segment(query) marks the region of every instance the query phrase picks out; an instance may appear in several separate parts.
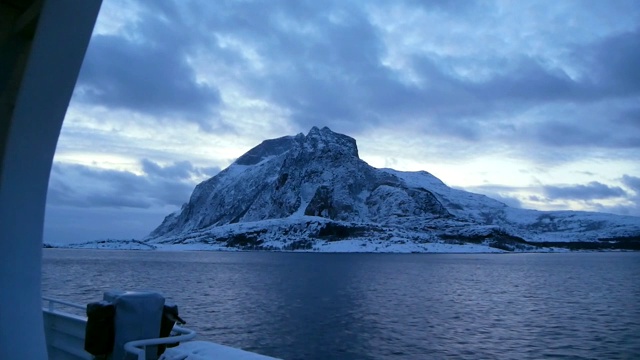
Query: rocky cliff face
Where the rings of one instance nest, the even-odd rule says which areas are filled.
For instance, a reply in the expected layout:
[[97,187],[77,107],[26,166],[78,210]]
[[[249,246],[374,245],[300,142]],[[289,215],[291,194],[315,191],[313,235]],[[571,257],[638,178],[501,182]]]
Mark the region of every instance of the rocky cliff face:
[[512,208],[485,196],[452,189],[427,172],[412,173],[373,168],[359,158],[355,139],[326,129],[313,127],[306,136],[302,134],[265,141],[249,151],[216,176],[197,185],[189,201],[179,212],[169,215],[145,240],[150,243],[188,244],[203,243],[254,249],[314,249],[326,242],[355,239],[381,244],[385,242],[440,243],[478,243],[507,250],[534,250],[541,246],[561,246],[568,242],[579,247],[637,247],[640,234],[640,218],[582,212],[542,212]]

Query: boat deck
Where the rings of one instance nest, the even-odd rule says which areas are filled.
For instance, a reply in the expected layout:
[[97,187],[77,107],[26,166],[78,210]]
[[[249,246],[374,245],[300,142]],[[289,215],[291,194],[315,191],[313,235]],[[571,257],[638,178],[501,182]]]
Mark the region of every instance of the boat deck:
[[[85,311],[85,306],[47,297],[43,297],[45,304],[43,308],[43,314],[48,355],[49,360],[94,360],[93,356],[84,350],[85,335],[87,320],[86,316],[77,315]],[[146,346],[170,343],[180,342],[179,346],[166,349],[165,353],[159,359],[163,360],[206,360],[216,358],[222,358],[232,360],[272,360],[276,358],[249,352],[244,350],[206,341],[192,341],[197,335],[195,331],[175,325],[173,329],[172,336],[167,338],[147,339],[135,340],[125,344],[126,351],[133,354],[131,358],[146,359]],[[59,310],[60,307],[66,307],[68,311]]]

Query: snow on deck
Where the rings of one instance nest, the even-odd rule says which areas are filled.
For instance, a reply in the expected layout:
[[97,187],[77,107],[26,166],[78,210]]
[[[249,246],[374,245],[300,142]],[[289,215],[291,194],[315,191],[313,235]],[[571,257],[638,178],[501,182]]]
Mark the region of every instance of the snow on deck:
[[178,346],[173,348],[168,348],[159,360],[206,360],[217,359],[240,360],[274,360],[275,358],[262,355],[227,346],[205,341],[192,341],[183,343]]

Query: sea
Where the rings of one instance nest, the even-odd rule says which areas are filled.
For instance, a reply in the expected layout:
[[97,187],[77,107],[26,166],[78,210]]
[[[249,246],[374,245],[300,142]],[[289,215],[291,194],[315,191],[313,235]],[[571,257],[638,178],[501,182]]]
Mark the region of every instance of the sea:
[[251,252],[187,252],[44,249],[42,285],[43,294],[81,304],[101,300],[104,290],[139,290],[159,292],[178,306],[187,327],[198,331],[198,338],[284,359],[640,359],[640,252],[523,253],[513,254],[370,254]]

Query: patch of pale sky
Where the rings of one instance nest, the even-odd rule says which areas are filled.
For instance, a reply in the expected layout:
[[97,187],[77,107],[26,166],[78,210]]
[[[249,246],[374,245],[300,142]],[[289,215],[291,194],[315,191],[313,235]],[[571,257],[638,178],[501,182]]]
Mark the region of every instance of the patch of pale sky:
[[72,106],[63,126],[56,155],[56,161],[94,166],[99,168],[130,171],[139,174],[141,170],[139,159],[146,158],[164,165],[179,161],[188,160],[197,166],[226,166],[243,153],[243,144],[248,149],[252,140],[236,134],[218,134],[199,131],[196,124],[177,121],[158,122],[155,118],[126,111],[104,111],[98,107]]
[[235,131],[245,139],[243,148],[249,143],[257,144],[266,139],[279,137],[287,135],[292,135],[291,132],[295,130],[287,120],[290,115],[290,111],[281,108],[274,104],[258,98],[251,98],[240,89],[233,91],[227,90],[222,95],[225,105],[224,109],[221,111],[221,115],[229,122],[233,124]]
[[[292,32],[309,39],[311,41],[317,41],[320,37],[321,34],[312,21],[306,21],[306,19],[294,18],[296,17],[288,16],[282,13],[274,14],[274,24],[284,32],[288,33],[292,33]],[[334,18],[337,20],[339,18]]]
[[[295,134],[295,130],[287,120],[287,112],[268,102],[258,99],[250,99],[243,94],[226,91],[223,96],[225,105],[220,114],[228,122],[233,124],[233,131],[229,133],[203,132],[198,130],[196,124],[178,121],[159,123],[155,118],[126,111],[104,111],[98,107],[72,106],[62,131],[55,161],[80,164],[105,169],[128,171],[138,174],[143,173],[139,159],[147,158],[162,165],[168,165],[174,162],[187,160],[196,166],[216,167],[224,168],[244,153],[266,139]],[[95,142],[97,137],[104,140]]]
[[[441,138],[424,136],[418,139],[412,137],[410,132],[406,133],[389,129],[371,130],[357,139],[361,158],[372,166],[380,168],[389,167],[403,171],[415,171],[424,170],[430,172],[450,186],[469,188],[488,184],[507,185],[519,189],[503,196],[514,196],[522,188],[539,188],[540,184],[577,184],[595,181],[610,184],[619,184],[623,175],[640,173],[640,166],[628,157],[616,158],[613,150],[595,149],[586,157],[577,157],[570,161],[553,164],[546,162],[539,162],[529,153],[504,148],[499,144],[483,143],[473,155],[469,156],[469,147],[465,146],[460,147]],[[523,199],[530,194],[539,194],[539,192],[524,192],[518,197]],[[536,202],[529,205],[540,208]]]
[[228,92],[240,91],[241,85],[237,83],[236,79],[243,76],[248,70],[244,68],[236,66],[228,66],[225,62],[221,61],[207,51],[201,49],[186,56],[186,60],[194,72],[197,83],[202,84],[206,84],[219,89],[224,89],[220,94],[221,98],[224,102],[225,97]]
[[295,131],[287,120],[291,115],[289,110],[280,107],[276,104],[254,96],[249,88],[237,79],[243,79],[248,72],[253,76],[259,76],[268,70],[270,72],[279,71],[276,64],[266,64],[267,59],[260,56],[258,50],[250,44],[230,36],[216,34],[217,41],[222,48],[229,48],[238,53],[252,65],[248,68],[241,66],[228,66],[223,62],[211,57],[211,53],[203,51],[190,55],[189,59],[199,81],[214,85],[222,89],[221,96],[223,105],[220,111],[220,115],[226,123],[229,123],[238,137],[235,142],[240,150],[232,152],[238,157],[251,147],[266,139],[287,135]]
[[[402,73],[414,83],[421,83],[411,68],[411,58],[417,55],[421,56],[446,58],[449,68],[459,76],[476,81],[485,80],[506,69],[495,65],[496,61],[483,61],[483,59],[507,58],[509,54],[522,53],[523,44],[516,37],[499,32],[495,27],[499,24],[486,24],[487,19],[469,19],[447,16],[442,14],[407,8],[399,3],[388,8],[370,9],[371,22],[380,30],[386,49],[384,63]],[[423,24],[429,24],[427,32]],[[479,42],[484,46],[476,46]]]
[[216,33],[214,35],[217,41],[218,46],[223,49],[229,49],[241,55],[247,62],[250,66],[252,71],[259,72],[257,73],[266,71],[265,64],[266,60],[262,57],[257,49],[248,42],[240,39],[229,34],[224,34]]
[[141,174],[138,160],[126,155],[114,154],[103,154],[84,151],[82,152],[72,152],[60,152],[55,154],[54,162],[58,163],[75,164],[107,170],[129,171],[137,174]]
[[[383,63],[406,74],[408,78],[412,79],[407,59],[417,54],[445,57],[457,75],[475,81],[483,81],[508,69],[494,60],[525,55],[535,59],[549,69],[558,69],[574,80],[581,78],[584,70],[575,67],[566,48],[588,43],[598,38],[634,29],[637,25],[632,16],[622,19],[609,16],[599,16],[598,12],[580,10],[585,4],[549,6],[542,2],[518,2],[508,1],[497,3],[493,12],[483,12],[481,16],[472,15],[454,16],[441,12],[410,8],[403,4],[391,4],[384,7],[368,7],[372,23],[377,26],[387,49]],[[626,6],[623,1],[616,6]],[[481,6],[493,6],[487,3]],[[426,31],[424,24],[429,24]]]
[[101,35],[110,35],[123,34],[125,29],[126,28],[140,21],[142,15],[144,15],[144,9],[138,3],[130,1],[114,0],[110,0],[102,3],[99,15],[99,21],[96,22],[93,33]]

